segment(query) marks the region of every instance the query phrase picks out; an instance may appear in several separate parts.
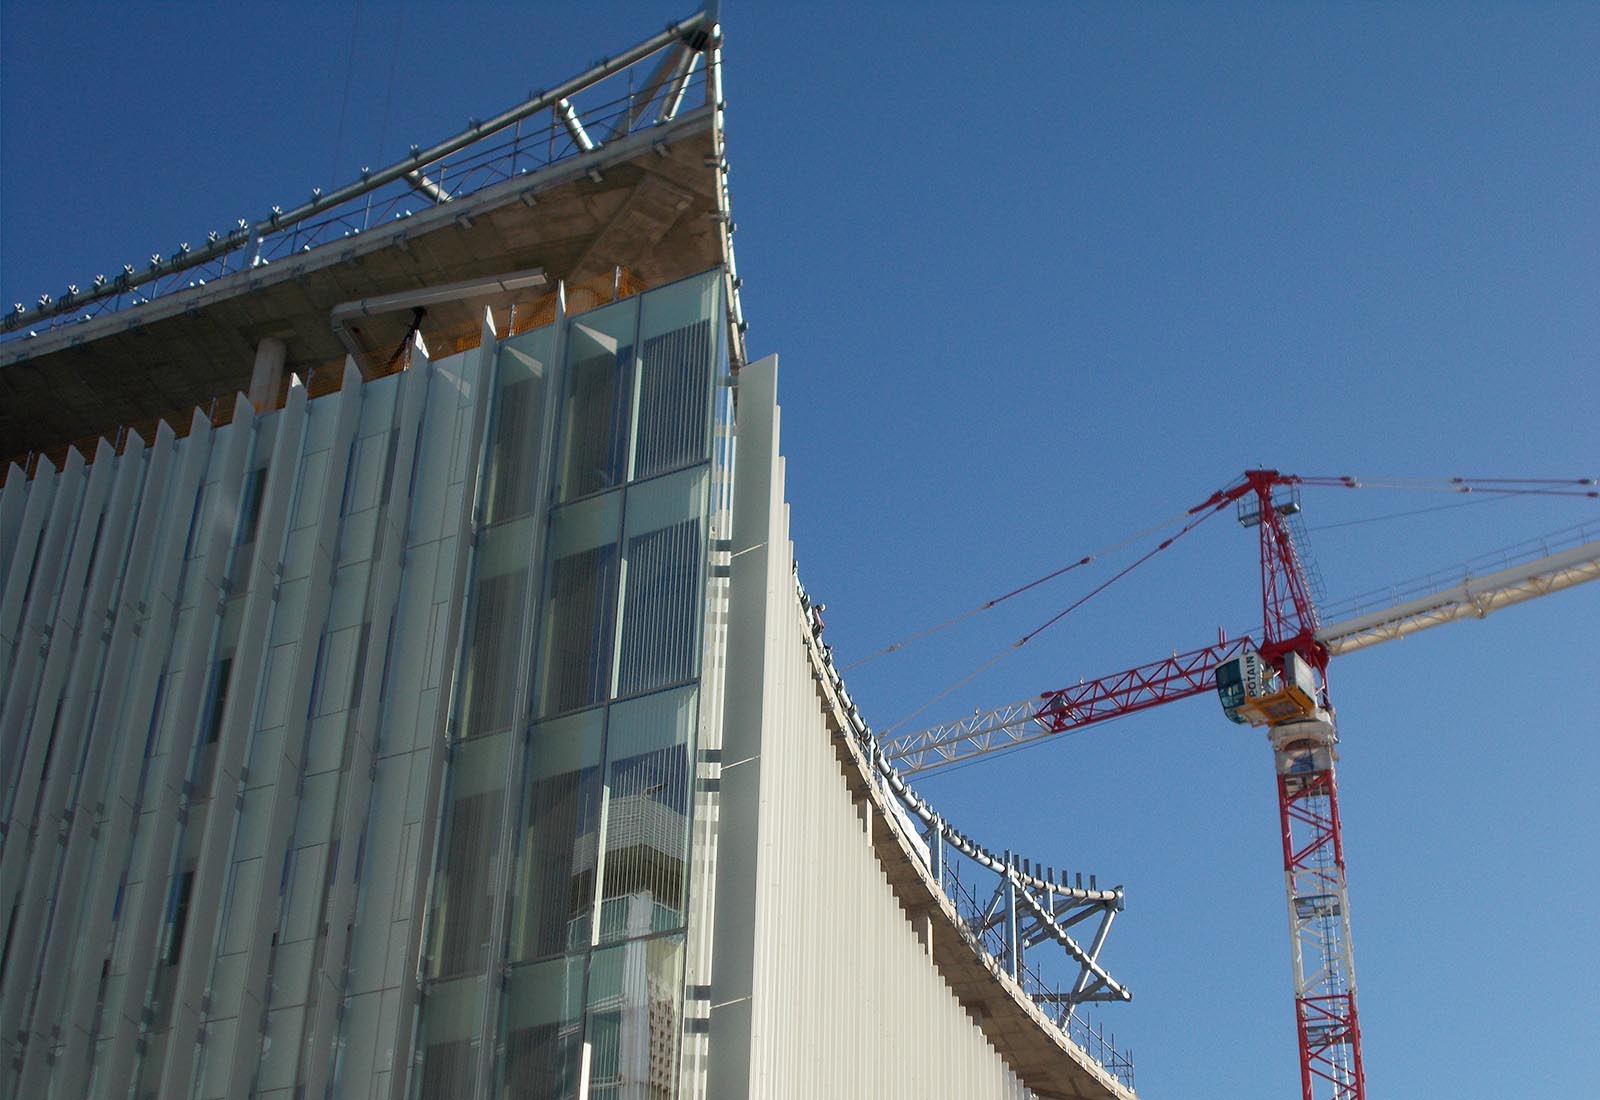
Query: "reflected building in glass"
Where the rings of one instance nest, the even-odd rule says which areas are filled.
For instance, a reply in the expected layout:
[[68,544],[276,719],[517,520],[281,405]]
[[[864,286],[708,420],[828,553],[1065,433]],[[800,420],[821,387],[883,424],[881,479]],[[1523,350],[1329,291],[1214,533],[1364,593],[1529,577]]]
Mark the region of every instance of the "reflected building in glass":
[[707,1097],[1132,1097],[993,962],[945,895],[926,843],[892,803],[795,574],[783,485],[775,358],[748,358],[728,199],[719,26],[705,13],[680,22],[494,120],[297,208],[4,322],[0,452],[14,456],[0,493],[0,923],[0,1094],[41,1099],[632,1100]]
[[[701,668],[717,666],[707,587],[714,542],[728,539],[731,396],[723,270],[713,270],[503,341],[495,353],[482,508],[459,676],[460,690],[443,801],[439,859],[428,910],[420,1036],[423,1094],[468,1095],[478,1072],[493,1072],[506,1096],[675,1096],[691,892],[691,820],[705,681]],[[478,1065],[486,1025],[501,1034],[504,1052],[489,1065]]]

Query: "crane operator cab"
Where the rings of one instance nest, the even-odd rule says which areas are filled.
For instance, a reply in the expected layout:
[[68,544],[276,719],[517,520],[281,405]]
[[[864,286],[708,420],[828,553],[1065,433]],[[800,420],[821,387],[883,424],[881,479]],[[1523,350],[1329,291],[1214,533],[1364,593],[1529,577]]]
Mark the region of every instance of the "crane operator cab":
[[1220,703],[1227,717],[1236,723],[1259,726],[1273,725],[1311,717],[1317,711],[1315,673],[1309,664],[1293,652],[1285,653],[1283,671],[1272,666],[1256,651],[1250,650],[1218,667],[1215,672],[1215,681]]
[[1295,652],[1285,654],[1281,672],[1253,649],[1216,668],[1215,678],[1219,699],[1225,714],[1236,723],[1270,727],[1268,733],[1274,749],[1278,772],[1294,791],[1310,775],[1330,770],[1336,754],[1332,715],[1317,705],[1315,671]]

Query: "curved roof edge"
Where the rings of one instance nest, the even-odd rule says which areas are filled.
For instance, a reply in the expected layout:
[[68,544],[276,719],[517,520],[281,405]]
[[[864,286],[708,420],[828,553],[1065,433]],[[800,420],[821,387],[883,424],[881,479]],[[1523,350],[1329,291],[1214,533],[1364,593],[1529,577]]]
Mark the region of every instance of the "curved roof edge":
[[[826,724],[853,799],[873,806],[871,844],[892,890],[911,919],[926,918],[931,939],[930,954],[943,979],[977,1025],[1026,1086],[1042,1097],[1105,1100],[1135,1100],[1132,1062],[1077,1016],[1059,1010],[1054,1018],[1039,1002],[1051,1003],[1053,994],[1037,986],[1037,974],[1012,973],[942,885],[925,841],[917,835],[903,806],[922,802],[909,788],[893,789],[897,781],[852,701],[811,619],[809,598],[796,578],[805,644]],[[959,834],[953,834],[981,859],[993,861],[1002,880],[1076,896],[1086,907],[1101,906],[1107,913],[1103,928],[1122,907],[1122,887],[1083,890],[1050,881],[1042,867],[1025,870],[1021,861],[999,858]],[[1085,1000],[1128,1000],[1132,995],[1110,980],[1111,993]],[[1096,936],[1091,963],[1104,939],[1103,934]]]

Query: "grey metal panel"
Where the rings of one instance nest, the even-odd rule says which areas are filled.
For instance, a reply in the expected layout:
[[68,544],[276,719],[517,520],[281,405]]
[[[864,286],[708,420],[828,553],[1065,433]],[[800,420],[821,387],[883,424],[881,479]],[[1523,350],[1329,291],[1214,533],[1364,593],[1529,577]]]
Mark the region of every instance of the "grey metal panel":
[[[0,1019],[8,1036],[24,1032],[28,1022],[22,1008],[41,970],[47,923],[67,925],[77,896],[53,889],[75,822],[85,809],[92,813],[101,793],[99,780],[109,755],[109,745],[85,758],[85,744],[92,731],[84,719],[106,661],[105,647],[111,636],[113,582],[122,574],[135,497],[145,472],[142,442],[136,438],[119,461],[104,440],[96,461],[104,463],[112,482],[95,551],[74,550],[95,556],[89,582],[72,620],[59,620],[52,635],[65,667],[70,646],[70,669],[63,670],[53,745],[35,815],[33,846],[13,923],[7,980],[0,1002]],[[79,761],[83,761],[91,797],[86,807],[75,806],[74,789]],[[3,876],[18,875],[24,844],[7,844],[4,862],[13,868]],[[79,542],[96,537],[80,521]],[[66,585],[74,586],[74,571],[69,569]],[[53,916],[48,908],[53,897],[56,902]],[[23,959],[29,962],[26,975],[22,969]]]
[[[48,798],[55,791],[47,789],[46,759],[56,764],[50,771],[62,777],[61,754],[51,750],[56,739],[66,733],[68,753],[74,740],[70,731],[58,730],[62,690],[72,664],[80,617],[87,594],[84,583],[94,551],[103,508],[114,479],[114,449],[102,438],[75,515],[70,520],[72,535],[57,589],[36,583],[32,602],[40,610],[52,607],[43,620],[39,646],[45,653],[27,716],[8,705],[6,715],[20,723],[0,727],[0,737],[16,738],[18,728],[26,730],[21,764],[13,779],[16,788],[7,808],[4,851],[0,861],[0,913],[11,913],[22,886],[25,866],[37,835],[37,813],[50,807],[40,805],[41,796]],[[68,775],[76,762],[75,753],[63,771]],[[14,701],[20,700],[24,694],[20,680]],[[31,635],[25,635],[24,648],[32,649]],[[15,1024],[7,1020],[7,1035]]]
[[[5,821],[9,830],[15,801],[31,786],[25,782],[28,757],[23,735],[38,685],[37,669],[48,642],[47,625],[57,591],[57,579],[67,556],[63,551],[77,520],[78,507],[84,486],[84,458],[73,448],[60,472],[37,554],[28,572],[14,576],[15,585],[8,584],[8,601],[14,587],[22,619],[9,648],[0,654],[0,773],[9,779],[4,798]],[[42,760],[42,749],[36,748],[33,759]],[[31,585],[32,598],[23,600]]]
[[[6,703],[12,683],[11,657],[21,635],[25,596],[41,547],[41,536],[51,515],[54,498],[62,483],[59,472],[46,460],[41,459],[27,491],[26,500],[14,540],[15,553],[0,559],[0,572],[4,573],[3,593],[0,597],[0,660],[0,707]],[[0,743],[0,777],[10,775],[10,754],[4,743]],[[9,791],[0,793],[9,801]]]
[[361,871],[350,868],[357,893],[354,921],[350,930],[338,1046],[342,1051],[333,1088],[340,1095],[370,1095],[371,1080],[392,1058],[392,1046],[374,1054],[393,1034],[379,1032],[379,1001],[390,982],[387,967],[390,941],[405,938],[405,923],[395,909],[395,897],[402,890],[404,863],[398,863],[411,817],[418,811],[409,798],[411,771],[428,768],[435,757],[429,737],[417,737],[419,716],[432,714],[431,700],[438,691],[429,664],[432,620],[438,615],[436,575],[441,561],[459,551],[454,538],[440,535],[449,516],[445,509],[446,491],[458,473],[459,434],[467,429],[458,413],[477,398],[477,379],[472,368],[481,352],[468,352],[428,366],[426,408],[416,440],[405,551],[405,573],[397,600],[394,632],[386,669],[387,689],[382,696],[381,738],[373,760],[373,782],[358,847]]
[[79,970],[100,969],[82,960],[86,945],[79,922],[87,898],[98,892],[95,883],[88,879],[104,805],[110,800],[106,789],[118,774],[115,764],[131,751],[115,720],[133,671],[137,625],[152,562],[151,550],[160,524],[173,457],[174,433],[162,422],[147,460],[138,462],[143,479],[137,517],[126,554],[116,559],[121,570],[120,588],[107,612],[114,620],[87,722],[93,739],[86,754],[67,837],[48,940],[42,954],[41,973],[63,977],[40,985],[31,1016],[31,1033],[21,1073],[18,1095],[42,1095],[50,1068],[47,1047],[58,1027],[58,1017],[71,983],[65,979],[74,956],[79,956]]
[[318,964],[314,971],[300,1081],[309,1096],[322,1096],[334,1065],[345,979],[346,951],[356,898],[353,870],[368,810],[379,725],[384,674],[401,585],[404,546],[410,502],[407,493],[416,452],[413,444],[425,409],[429,366],[424,346],[417,340],[408,369],[400,375],[390,453],[379,504],[378,553],[369,579],[364,620],[370,626],[360,701],[347,732],[345,768],[333,838],[340,862],[329,872],[323,918],[327,932],[320,945]]
[[[166,700],[174,718],[174,735],[152,784],[148,782],[142,799],[150,811],[140,825],[152,829],[143,862],[136,876],[144,885],[136,912],[125,912],[118,936],[127,938],[128,981],[115,1014],[115,1032],[105,1066],[96,1065],[96,1077],[102,1090],[133,1080],[138,1042],[150,1024],[146,1014],[166,887],[181,852],[175,844],[188,817],[188,776],[193,748],[181,731],[196,728],[211,674],[211,657],[223,604],[223,586],[253,417],[242,394],[237,399],[238,414],[232,424],[211,434],[219,436],[212,453],[209,500],[198,518],[197,556],[185,571],[198,573],[193,590],[197,603],[176,664],[181,670]],[[186,1047],[192,1035],[181,1038]]]
[[[192,1093],[201,1100],[220,1100],[237,1095],[227,1091],[228,1085],[226,1074],[228,1067],[221,1058],[208,1058],[203,1062]],[[236,1018],[228,1018],[209,1023],[206,1028],[206,1042],[203,1051],[211,1049],[227,1050],[232,1049],[238,1030],[254,1031],[254,1027],[246,1027],[245,1022]],[[166,1063],[172,1065],[177,1059],[169,1055]]]
[[429,679],[440,684],[434,716],[425,744],[414,750],[410,781],[418,793],[407,802],[419,806],[411,835],[418,838],[410,857],[401,863],[395,910],[404,914],[405,940],[400,962],[403,978],[391,1009],[380,1018],[377,1046],[393,1053],[389,1064],[396,1068],[388,1083],[389,1100],[403,1100],[412,1070],[425,910],[433,862],[434,840],[438,835],[439,804],[445,763],[444,748],[451,709],[467,582],[470,574],[473,521],[494,372],[492,358],[498,347],[492,322],[486,312],[474,367],[467,437],[458,441],[462,489],[442,528],[455,545],[451,563],[440,562],[440,571],[448,569],[448,581],[436,580],[435,594],[449,609],[444,632],[449,644],[434,648]]
[[[440,537],[460,495],[458,461],[467,462],[458,437],[471,427],[462,423],[461,408],[470,412],[475,392],[469,361],[476,362],[476,352],[433,364],[413,489],[405,572],[387,673],[390,689],[383,694],[382,739],[378,748],[369,806],[360,843],[362,866],[356,885],[359,899],[350,939],[344,995],[347,1008],[341,1031],[337,1088],[343,1094],[366,1095],[373,1072],[379,993],[394,982],[388,974],[389,944],[399,928],[402,941],[406,922],[396,920],[396,901],[411,863],[402,856],[411,827],[406,824],[416,811],[408,798],[412,769],[426,766],[430,757],[433,703],[438,693],[432,650],[439,613],[437,571],[458,552],[454,537]],[[428,734],[418,737],[418,723],[426,721]]]
[[[209,781],[211,800],[194,867],[191,898],[184,949],[172,995],[170,1030],[177,1037],[196,1034],[195,1048],[180,1045],[170,1050],[163,1066],[161,1094],[176,1097],[193,1092],[205,1040],[206,993],[221,933],[220,920],[229,868],[229,856],[238,822],[237,803],[242,797],[242,771],[257,703],[271,616],[275,605],[273,579],[280,560],[289,508],[297,478],[300,446],[304,431],[307,395],[303,385],[291,387],[285,408],[270,419],[276,429],[259,501],[259,516],[247,578],[233,573],[244,550],[237,546],[231,551],[230,587],[247,589]],[[257,420],[258,435],[265,425]]]
[[[99,816],[96,862],[100,872],[90,878],[91,896],[85,901],[78,939],[86,954],[73,973],[63,1028],[63,1050],[59,1060],[62,1096],[83,1096],[91,1066],[89,1055],[103,1029],[98,1020],[101,960],[110,954],[114,927],[113,900],[122,886],[134,848],[146,731],[151,728],[160,692],[161,676],[173,638],[189,518],[210,457],[210,427],[197,411],[188,436],[180,448],[164,424],[166,446],[179,468],[165,494],[151,471],[132,560],[154,544],[152,572],[143,592],[124,590],[120,613],[128,618],[134,672],[124,690],[125,707],[107,695],[97,708],[95,722],[106,722],[119,749],[111,771],[105,809]],[[105,990],[106,1017],[114,1034],[116,1027],[115,1009],[130,984],[146,985],[144,972],[129,980],[124,971],[131,936],[120,938],[121,950],[111,959],[112,977]],[[122,898],[124,918],[136,911],[143,888],[135,879]],[[158,429],[157,454],[163,449],[163,434]],[[148,836],[139,838],[141,848],[148,848]],[[101,1044],[107,1056],[113,1043]]]
[[[268,760],[253,755],[252,771],[260,771],[261,788],[245,793],[246,807],[267,798],[266,822],[254,840],[261,845],[261,863],[266,880],[274,883],[291,841],[308,724],[307,713],[315,671],[317,643],[326,622],[327,595],[333,574],[333,552],[338,543],[339,503],[364,392],[354,362],[346,361],[342,390],[333,398],[325,398],[309,415],[314,426],[321,417],[334,423],[323,462],[302,462],[302,483],[296,518],[303,509],[315,516],[315,539],[305,586],[317,599],[308,602],[300,621],[284,711],[286,718],[279,748]],[[280,907],[258,898],[249,922],[239,997],[235,1012],[239,1019],[229,1058],[228,1095],[245,1096],[258,1072],[262,1032],[266,1027],[272,991],[267,980],[273,931],[279,921]],[[307,428],[307,442],[321,434],[316,427]]]
[[7,574],[16,546],[23,514],[31,483],[20,464],[10,463],[3,473],[3,484],[0,488],[0,591],[4,588]]
[[[514,693],[509,758],[506,765],[507,777],[523,776],[526,739],[516,733],[527,728],[532,692],[531,686],[541,586],[535,578],[542,578],[549,510],[550,464],[560,403],[555,394],[555,365],[565,362],[565,327],[558,318],[555,328],[556,338],[544,382],[549,391],[538,426],[533,461],[527,475],[538,479],[532,491],[530,557],[527,572],[529,578],[522,610],[523,626],[517,661],[518,674],[508,688]],[[516,847],[512,840],[523,807],[512,778],[507,781],[507,796],[502,801],[497,864],[493,871],[493,896],[498,903],[490,924],[487,962],[491,975],[504,957],[511,907],[504,902],[511,889],[513,859]],[[500,1043],[501,983],[486,980],[477,1053],[477,1096],[490,1095],[496,1051]],[[496,356],[486,355],[482,361],[482,386],[487,393],[501,393],[495,385]],[[486,501],[475,502],[481,519]],[[486,317],[486,336],[490,320]]]

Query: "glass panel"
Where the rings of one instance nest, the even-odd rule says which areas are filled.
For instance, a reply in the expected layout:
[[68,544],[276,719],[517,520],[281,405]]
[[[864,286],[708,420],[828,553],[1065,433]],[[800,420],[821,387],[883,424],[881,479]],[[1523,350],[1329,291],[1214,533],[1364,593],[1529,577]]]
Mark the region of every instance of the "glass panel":
[[590,705],[606,697],[610,682],[617,578],[619,570],[616,540],[621,517],[621,494],[608,494],[557,511],[551,535],[551,561],[542,657],[543,673],[540,683],[539,713],[551,715]]
[[420,1043],[423,1055],[416,1096],[423,1100],[439,1097],[467,1097],[472,1095],[475,1076],[475,1066],[483,1004],[483,977],[429,984],[423,1004]]
[[568,331],[567,363],[558,500],[566,501],[620,484],[625,472],[633,381],[634,333],[638,304],[632,299],[584,315],[582,322],[573,321]]
[[643,296],[639,341],[640,367],[638,424],[633,478],[642,478],[706,460],[708,452],[714,349],[721,281],[719,270],[668,286]]
[[581,1041],[584,959],[583,955],[512,969],[505,999],[505,1064],[503,1070],[504,1096],[512,1100],[572,1100],[580,1095]]
[[538,498],[541,442],[543,437],[547,383],[555,337],[554,328],[544,328],[520,337],[500,349],[497,365],[496,417],[489,443],[488,463],[483,490],[485,523],[492,524],[533,511]]
[[586,1003],[585,1044],[589,1049],[589,1087],[587,1091],[590,1100],[667,1100],[676,1094],[681,1008],[683,946],[679,936],[638,941],[595,953],[591,958]]
[[518,870],[518,894],[510,937],[510,957],[513,962],[561,953],[590,943],[594,898],[594,878],[601,799],[600,766],[604,711],[595,709],[535,726],[530,743],[526,817]]
[[699,652],[699,626],[702,616],[702,533],[708,478],[703,467],[666,477],[629,489],[627,502],[626,581],[618,672],[617,695],[625,696],[686,681],[694,676]]
[[682,926],[689,843],[691,751],[696,718],[697,688],[693,685],[612,706],[607,741],[605,836],[600,942],[637,937]]
[[473,624],[469,634],[462,691],[460,737],[469,738],[508,729],[513,721],[518,667],[528,579],[533,524],[531,518],[484,531],[480,544],[473,603]]
[[499,827],[504,794],[509,733],[457,744],[449,762],[450,802],[445,843],[436,877],[434,911],[430,927],[432,976],[444,977],[485,970],[494,893],[493,870],[499,843]]

